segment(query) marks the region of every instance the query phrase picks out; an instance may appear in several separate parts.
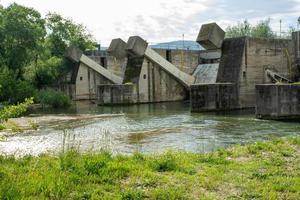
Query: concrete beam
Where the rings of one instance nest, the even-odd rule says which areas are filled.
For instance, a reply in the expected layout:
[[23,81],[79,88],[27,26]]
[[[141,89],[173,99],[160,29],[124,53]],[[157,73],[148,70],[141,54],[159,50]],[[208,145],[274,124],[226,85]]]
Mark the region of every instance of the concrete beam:
[[117,58],[118,59],[122,59],[126,57],[127,55],[126,49],[127,45],[127,43],[121,39],[119,38],[115,39],[114,38],[110,44],[109,48],[107,50],[108,53],[113,56]]
[[66,57],[72,61],[76,63],[83,63],[101,75],[109,80],[115,84],[122,84],[123,80],[121,77],[117,76],[105,68],[94,61],[88,57],[84,55],[82,51],[76,48],[72,47],[71,47],[67,49],[65,56]]
[[149,47],[146,50],[145,55],[147,58],[159,66],[165,71],[172,76],[187,88],[191,87],[189,86],[195,83],[195,77],[192,76],[180,70],[168,61],[159,54]]
[[146,50],[148,46],[148,44],[145,40],[138,36],[133,36],[131,37],[130,37],[127,43],[127,45],[126,49],[128,53],[132,56],[144,56]]
[[105,68],[94,61],[88,57],[84,55],[82,55],[80,59],[80,61],[103,76],[114,83],[115,84],[122,84],[123,80],[122,78],[114,74]]
[[225,37],[225,32],[215,23],[211,23],[209,24],[203,24],[201,28],[199,34],[197,38],[197,42],[203,47],[208,50],[219,49],[221,48]]
[[127,51],[131,54],[135,55],[136,56],[144,56],[156,64],[173,77],[177,80],[187,88],[189,88],[191,84],[194,84],[195,80],[196,79],[192,76],[188,74],[183,72],[176,67],[164,58],[159,54],[149,47],[148,48],[148,43],[140,37],[138,36],[134,36],[129,38],[129,40],[127,44]]

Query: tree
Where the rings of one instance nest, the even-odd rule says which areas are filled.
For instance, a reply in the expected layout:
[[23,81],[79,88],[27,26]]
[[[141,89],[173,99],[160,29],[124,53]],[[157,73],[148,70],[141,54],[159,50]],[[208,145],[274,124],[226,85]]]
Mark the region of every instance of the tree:
[[263,38],[275,38],[276,36],[272,30],[271,26],[270,25],[270,19],[265,19],[267,20],[263,20],[259,22],[256,26],[252,27],[251,31],[251,35],[252,37]]
[[242,37],[247,36],[251,36],[251,27],[250,23],[246,20],[244,21],[242,22],[244,23],[240,23],[240,22],[235,26],[231,26],[227,27],[226,32],[226,36],[227,38]]
[[53,56],[62,56],[68,46],[75,46],[83,51],[90,49],[95,47],[95,41],[90,33],[86,29],[83,25],[74,23],[72,20],[63,17],[57,14],[53,14],[49,13],[46,18],[46,26],[50,33],[48,34],[47,39],[47,44]]
[[268,38],[275,38],[275,34],[274,34],[270,25],[270,19],[260,21],[256,26],[252,26],[246,19],[243,23],[239,23],[235,26],[231,26],[227,27],[226,32],[226,36],[227,38],[240,37],[245,37],[245,36],[249,37]]
[[64,58],[64,54],[68,46],[75,46],[84,51],[87,49],[91,49],[95,47],[95,43],[92,36],[86,29],[83,25],[74,23],[72,20],[63,17],[57,14],[51,14],[51,13],[46,16],[46,28],[48,32],[45,41],[43,45],[43,50],[39,60],[36,62],[35,73],[33,77],[35,83],[38,88],[43,88],[44,86],[48,86],[58,82],[70,69],[70,65],[68,61]]
[[13,71],[17,79],[22,79],[25,67],[31,62],[36,59],[36,57],[39,51],[39,47],[43,42],[44,38],[46,34],[45,25],[45,21],[41,17],[40,13],[35,10],[31,8],[24,7],[15,3],[6,8],[1,8],[0,21],[0,62],[2,68],[6,66],[9,69]]

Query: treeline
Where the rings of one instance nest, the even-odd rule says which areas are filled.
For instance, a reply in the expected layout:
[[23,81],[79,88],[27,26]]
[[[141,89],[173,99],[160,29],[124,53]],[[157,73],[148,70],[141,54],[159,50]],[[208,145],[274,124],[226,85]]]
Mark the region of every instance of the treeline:
[[63,56],[65,51],[68,46],[75,46],[83,50],[94,48],[95,44],[95,40],[83,25],[74,23],[71,19],[65,18],[55,13],[50,13],[43,17],[37,10],[19,5],[15,3],[7,7],[0,7],[0,102],[6,102],[12,104],[24,101],[25,98],[36,96],[38,90],[57,84],[70,68],[70,64]]
[[237,25],[229,26],[226,29],[226,37],[228,38],[241,37],[248,36],[246,37],[265,38],[269,38],[273,39],[275,38],[290,39],[291,37],[292,32],[295,31],[295,28],[291,26],[287,32],[285,32],[279,33],[279,37],[278,34],[277,35],[275,31],[273,31],[271,26],[270,25],[270,20],[269,18],[264,20],[259,21],[256,25],[253,25],[248,22],[248,20],[244,20],[243,22],[239,22]]

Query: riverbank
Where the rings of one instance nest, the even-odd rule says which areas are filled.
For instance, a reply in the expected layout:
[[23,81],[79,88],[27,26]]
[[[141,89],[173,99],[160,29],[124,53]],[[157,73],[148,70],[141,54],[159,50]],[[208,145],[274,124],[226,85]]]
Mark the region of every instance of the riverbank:
[[116,117],[125,116],[122,114],[113,114],[91,115],[86,114],[84,115],[69,115],[63,114],[65,115],[31,115],[26,117],[12,118],[6,122],[0,123],[0,141],[4,141],[6,137],[28,132],[33,132],[41,128],[49,127],[61,129],[66,129],[71,127],[75,128],[77,123],[79,127],[83,123],[92,122],[96,120],[111,118]]
[[280,139],[243,146],[236,146],[227,150],[220,150],[207,154],[198,154],[179,152],[168,152],[161,155],[145,155],[137,153],[131,156],[112,156],[108,153],[94,154],[81,154],[71,151],[58,157],[54,157],[46,155],[38,157],[27,157],[19,159],[0,156],[0,199],[120,199],[241,199],[300,199],[300,137],[287,139]]

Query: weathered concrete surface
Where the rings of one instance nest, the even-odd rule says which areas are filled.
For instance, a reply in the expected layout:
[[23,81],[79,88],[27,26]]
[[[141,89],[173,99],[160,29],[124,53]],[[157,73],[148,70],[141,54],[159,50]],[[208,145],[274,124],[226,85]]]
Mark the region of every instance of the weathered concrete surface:
[[200,59],[209,60],[214,60],[221,59],[222,53],[221,49],[217,49],[219,50],[210,50],[200,51]]
[[119,38],[115,39],[114,38],[110,44],[109,49],[108,47],[107,52],[112,56],[113,56],[118,59],[124,59],[127,55],[126,49],[127,45],[127,43],[121,39]]
[[176,67],[168,61],[165,59],[152,49],[151,48],[147,48],[145,52],[145,56],[150,60],[159,66],[170,75],[180,82],[182,84],[187,88],[191,87],[189,86],[195,83],[195,78],[192,76],[188,74],[183,72]]
[[171,49],[152,49],[159,54],[165,59],[171,63],[180,70],[188,74],[192,75],[195,70],[199,64],[199,57],[201,54],[199,56],[199,51],[197,50],[191,50]]
[[177,80],[187,88],[189,88],[189,86],[195,82],[195,78],[192,76],[188,74],[183,72],[176,67],[159,54],[149,47],[148,48],[148,43],[140,37],[138,36],[134,36],[129,38],[127,45],[127,50],[132,56],[136,56],[140,57],[144,56],[152,62],[156,64],[169,74],[171,76]]
[[256,97],[256,92],[255,85],[260,84],[267,84],[272,83],[272,80],[266,76],[266,70],[271,70],[284,77],[289,77],[289,59],[286,54],[287,50],[292,58],[293,55],[292,40],[276,39],[269,39],[249,38],[246,39],[245,49],[242,55],[242,64],[240,68],[238,83],[239,85],[239,93],[240,97],[239,99],[239,103],[242,108],[255,107]]
[[74,90],[75,94],[72,95],[74,100],[91,100],[96,99],[97,85],[102,84],[120,84],[124,81],[121,77],[117,76],[112,72],[102,66],[98,63],[82,53],[83,52],[74,47],[70,47],[66,52],[65,56],[70,60],[75,63],[74,72],[76,72],[75,86]]
[[80,50],[73,47],[67,49],[65,56],[74,62],[76,62],[76,63],[80,62],[84,64],[90,68],[106,78],[114,83],[119,84],[120,84],[123,82],[122,78],[117,76],[93,60],[83,54]]
[[106,105],[125,104],[131,104],[138,103],[136,87],[134,84],[111,85],[109,85],[111,84],[107,85],[100,85],[98,86],[97,99],[97,104],[102,105]]
[[260,119],[296,119],[294,118],[300,119],[300,85],[292,85],[288,84],[284,85],[272,84],[265,85],[256,85],[256,117]]
[[216,49],[220,49],[222,47],[223,41],[225,37],[225,32],[215,23],[211,23],[209,24],[203,24],[201,28],[199,34],[197,38],[197,42],[203,47],[208,50]]
[[198,66],[193,75],[196,79],[195,84],[203,84],[208,83],[212,84],[213,83],[217,83],[217,76],[219,68],[219,63],[215,63],[211,64],[202,64]]
[[75,92],[74,96],[75,96],[74,100],[94,100],[96,99],[97,85],[102,84],[112,84],[114,83],[107,79],[91,68],[83,63],[79,63],[79,69],[77,73],[75,88]]
[[238,101],[237,86],[236,84],[226,83],[219,83],[215,84],[201,84],[193,85],[192,84],[190,93],[191,97],[191,111],[194,112],[218,111],[230,110],[239,108],[238,107]]
[[142,67],[141,72],[139,78],[138,87],[139,101],[140,103],[155,102],[162,102],[181,101],[187,98],[187,91],[185,87],[175,79],[171,76],[159,66],[149,60],[150,59],[145,58]]
[[117,76],[108,70],[101,66],[97,63],[91,59],[84,55],[82,55],[80,59],[80,62],[84,63],[86,65],[97,72],[101,75],[108,79],[109,80],[116,84],[120,84],[124,81],[123,80],[122,78]]
[[[298,74],[300,70],[300,31],[297,32],[293,32],[292,36],[294,49],[295,61],[296,68],[298,69]],[[297,78],[296,76],[296,78],[300,79],[299,75],[300,76],[299,74]]]
[[218,73],[217,82],[224,83],[232,82],[233,83],[238,83],[238,82],[240,78],[240,73],[241,71],[246,42],[246,38],[233,38],[231,39],[226,39],[223,44],[222,51],[222,55],[220,63],[220,65]]
[[127,45],[126,49],[128,53],[132,56],[136,56],[140,57],[144,56],[146,50],[148,46],[148,44],[145,40],[138,36],[133,36],[131,37],[130,37],[127,43]]

